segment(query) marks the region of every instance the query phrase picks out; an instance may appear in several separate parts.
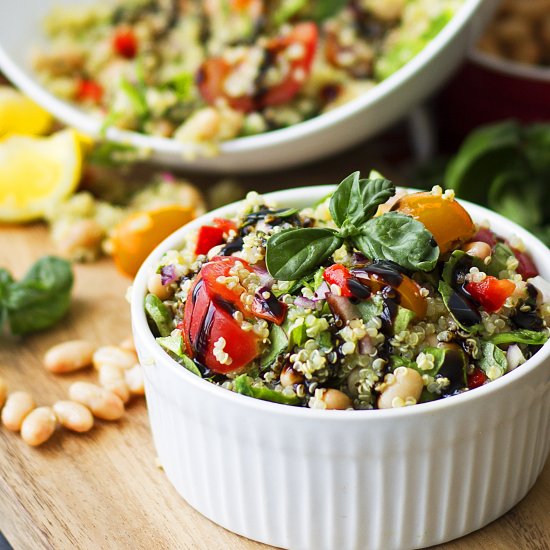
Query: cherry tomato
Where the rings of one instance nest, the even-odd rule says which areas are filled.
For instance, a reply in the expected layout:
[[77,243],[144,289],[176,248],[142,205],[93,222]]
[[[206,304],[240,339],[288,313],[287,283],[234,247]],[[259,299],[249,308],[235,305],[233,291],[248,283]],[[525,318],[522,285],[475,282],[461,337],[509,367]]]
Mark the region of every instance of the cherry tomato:
[[137,37],[131,29],[121,28],[114,34],[112,43],[115,53],[127,59],[132,59],[137,55],[138,45]]
[[95,103],[100,103],[102,99],[104,91],[101,85],[95,81],[87,79],[81,79],[78,81],[76,94],[77,100],[83,102],[87,101]]
[[197,244],[195,250],[195,255],[206,255],[212,247],[216,246],[224,242],[224,234],[228,234],[230,230],[236,230],[237,228],[234,222],[220,218],[215,218],[213,221],[214,226],[206,225],[201,227],[198,234]]
[[480,368],[476,367],[471,374],[467,375],[467,385],[469,390],[474,389],[483,385],[488,378],[485,374]]
[[[203,278],[199,275],[189,292],[185,308],[182,332],[187,353],[191,358],[196,358],[214,372],[223,373],[231,372],[239,369],[251,362],[259,353],[259,339],[253,331],[243,331],[240,326],[225,307],[209,297]],[[230,360],[229,364],[220,362],[214,351],[216,342],[223,337],[225,341],[224,352],[228,354]]]
[[498,241],[495,234],[490,229],[486,228],[480,228],[475,235],[470,239],[473,241],[477,241],[484,242],[490,246],[494,247]]
[[475,226],[468,212],[455,200],[445,199],[441,196],[435,195],[429,192],[420,192],[403,196],[395,203],[391,209],[413,217],[423,223],[432,234],[440,249],[441,254],[448,252],[459,244],[468,240],[472,237],[475,231]]
[[234,256],[224,257],[217,256],[203,266],[201,273],[205,283],[206,290],[211,299],[216,299],[221,300],[236,310],[241,311],[245,317],[258,317],[275,323],[279,325],[283,322],[285,317],[287,308],[286,304],[278,301],[271,293],[267,299],[257,293],[251,305],[247,307],[240,299],[243,289],[241,285],[237,285],[233,288],[229,288],[222,282],[218,282],[218,277],[227,277],[231,276],[230,271],[238,261],[244,266],[240,269],[245,269],[250,272],[254,271],[252,267],[245,261]]
[[318,41],[318,31],[316,25],[310,22],[298,23],[289,34],[271,39],[266,46],[267,57],[275,58],[275,64],[278,56],[285,55],[288,49],[297,44],[301,46],[303,50],[302,54],[291,60],[287,77],[280,83],[265,89],[259,82],[257,92],[251,95],[232,96],[227,94],[225,87],[225,81],[231,74],[241,66],[242,61],[232,65],[222,57],[213,57],[205,60],[199,69],[197,76],[197,84],[200,92],[205,101],[210,104],[215,104],[219,98],[224,98],[233,109],[245,112],[260,110],[270,105],[275,105],[287,102],[300,90],[310,71]]
[[353,295],[348,285],[348,280],[352,278],[352,275],[346,267],[340,264],[334,264],[323,271],[323,279],[330,285],[335,285],[339,287],[341,292],[341,296],[348,297],[352,297]]
[[504,304],[507,298],[512,295],[516,287],[512,281],[506,279],[500,280],[492,276],[487,276],[482,282],[470,282],[466,284],[465,288],[475,301],[479,303],[486,311],[490,313],[498,311]]

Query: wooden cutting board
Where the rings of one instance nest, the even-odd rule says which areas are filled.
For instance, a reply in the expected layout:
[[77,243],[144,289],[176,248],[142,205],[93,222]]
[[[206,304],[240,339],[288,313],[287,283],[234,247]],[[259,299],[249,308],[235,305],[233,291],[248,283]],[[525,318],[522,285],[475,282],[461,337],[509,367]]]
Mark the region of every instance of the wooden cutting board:
[[[192,509],[176,492],[156,464],[144,400],[136,399],[129,405],[126,416],[117,423],[98,422],[90,433],[81,435],[60,431],[41,448],[30,448],[16,435],[0,427],[0,529],[16,550],[61,549],[130,549],[134,550],[179,549],[258,549],[264,546],[235,535],[214,524]],[[66,397],[69,384],[78,379],[96,379],[92,371],[68,376],[54,376],[43,369],[40,359],[49,347],[66,339],[85,338],[98,345],[120,343],[130,332],[129,309],[124,296],[130,281],[118,274],[108,259],[97,263],[75,266],[76,280],[70,314],[57,328],[23,339],[0,339],[0,375],[7,380],[10,390],[30,390],[39,405],[52,404],[55,400]],[[510,512],[484,529],[453,542],[437,547],[446,550],[493,550],[550,549],[550,461],[535,486],[523,501]],[[0,227],[0,266],[8,268],[17,278],[40,256],[53,252],[45,229],[41,225],[22,228]]]

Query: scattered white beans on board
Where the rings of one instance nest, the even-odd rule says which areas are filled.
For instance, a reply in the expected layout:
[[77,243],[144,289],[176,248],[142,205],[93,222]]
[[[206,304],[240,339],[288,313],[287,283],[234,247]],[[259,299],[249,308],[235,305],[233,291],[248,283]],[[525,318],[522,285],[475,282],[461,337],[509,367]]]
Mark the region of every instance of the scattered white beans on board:
[[74,382],[69,389],[69,396],[71,400],[78,402],[88,407],[96,418],[107,420],[116,420],[122,417],[124,413],[124,403],[117,395],[112,392],[94,384],[85,382]]
[[95,351],[93,355],[93,363],[95,368],[98,369],[102,365],[108,364],[123,369],[129,369],[138,361],[135,352],[124,349],[118,346],[102,346]]
[[105,363],[107,364],[100,364],[98,370],[98,376],[100,385],[104,388],[115,393],[125,404],[130,400],[130,390],[126,382],[124,374],[125,370],[111,364]]
[[135,395],[144,395],[145,392],[144,385],[143,373],[140,364],[136,364],[132,368],[125,371],[124,372],[125,379],[126,383],[129,388],[131,393]]
[[75,432],[82,433],[90,431],[94,424],[94,419],[90,410],[82,404],[74,401],[66,400],[60,400],[54,404],[53,409],[60,424],[64,427]]
[[82,369],[92,364],[92,359],[95,347],[90,343],[84,340],[73,340],[64,342],[54,346],[47,351],[44,358],[44,365],[48,371],[58,374],[67,373]]
[[9,394],[2,411],[1,416],[2,422],[6,428],[12,431],[19,431],[24,419],[35,407],[35,402],[31,395],[28,392],[20,391]]
[[42,406],[31,411],[24,419],[21,426],[21,437],[26,443],[32,446],[37,446],[42,444],[48,440],[52,436],[55,431],[57,420],[56,416],[52,408],[47,406]]
[[132,335],[130,335],[122,341],[119,345],[120,348],[124,350],[129,351],[136,353],[136,350],[134,340]]

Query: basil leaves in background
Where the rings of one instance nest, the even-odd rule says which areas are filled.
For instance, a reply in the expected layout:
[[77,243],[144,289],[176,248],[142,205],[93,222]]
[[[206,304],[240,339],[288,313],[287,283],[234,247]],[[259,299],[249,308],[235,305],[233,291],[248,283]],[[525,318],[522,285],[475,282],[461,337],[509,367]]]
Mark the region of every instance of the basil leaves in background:
[[410,217],[393,211],[373,219],[380,204],[384,203],[395,194],[395,188],[391,182],[382,178],[370,179],[361,179],[359,172],[355,172],[343,180],[330,198],[329,210],[338,230],[326,228],[300,228],[283,231],[269,238],[266,247],[266,265],[271,275],[280,280],[296,280],[309,274],[329,259],[336,249],[348,242],[365,254],[370,259],[389,259],[407,269],[414,270],[430,271],[434,268],[439,256],[439,250],[430,232],[419,222]]
[[69,261],[49,256],[40,259],[32,266],[24,277],[19,282],[15,281],[9,272],[4,269],[0,269],[0,328],[8,321],[12,335],[22,335],[46,329],[58,322],[68,311],[70,304],[70,296],[73,283],[73,275]]
[[550,246],[550,124],[535,124],[528,126],[521,126],[512,120],[482,127],[470,134],[447,167],[444,178],[445,186],[454,189],[457,195],[461,198],[485,205],[530,230]]

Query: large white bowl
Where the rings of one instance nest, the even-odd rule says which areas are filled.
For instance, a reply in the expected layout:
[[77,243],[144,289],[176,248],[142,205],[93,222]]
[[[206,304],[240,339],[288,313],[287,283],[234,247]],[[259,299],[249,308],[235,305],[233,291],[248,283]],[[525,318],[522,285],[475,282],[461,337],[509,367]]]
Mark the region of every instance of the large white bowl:
[[[155,446],[168,478],[187,502],[207,517],[231,531],[268,544],[293,549],[322,549],[403,550],[438,544],[474,531],[502,515],[526,495],[541,471],[550,450],[550,343],[523,365],[490,384],[458,396],[402,409],[365,411],[320,411],[266,402],[236,394],[202,380],[176,363],[158,346],[149,330],[143,308],[147,278],[164,252],[178,246],[187,234],[215,217],[231,216],[237,208],[232,204],[193,221],[165,240],[144,263],[134,282],[131,301],[134,338],[145,377],[147,403]],[[484,208],[463,202],[476,220],[489,219],[494,230],[504,236],[517,235],[525,241],[544,277],[550,278],[550,252],[541,242],[521,228]],[[331,187],[321,186],[279,192],[268,195],[281,205],[303,207],[326,195]]]
[[[321,158],[344,149],[374,134],[406,114],[415,105],[424,99],[448,77],[463,58],[472,39],[478,35],[492,11],[496,0],[464,0],[464,4],[449,24],[406,66],[362,96],[326,114],[288,128],[250,137],[236,139],[222,144],[219,157],[185,160],[183,153],[192,149],[172,139],[151,136],[110,128],[106,135],[110,140],[131,144],[150,151],[154,160],[199,171],[220,172],[248,172],[287,167]],[[18,87],[64,122],[88,134],[98,136],[102,122],[70,104],[57,98],[42,87],[32,69],[29,61],[31,46],[42,41],[41,22],[53,6],[90,3],[90,0],[27,0],[14,2],[0,1],[0,68]]]

